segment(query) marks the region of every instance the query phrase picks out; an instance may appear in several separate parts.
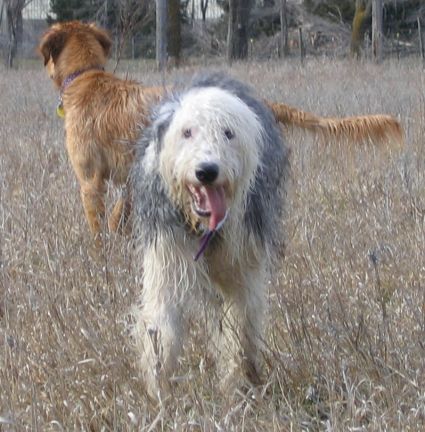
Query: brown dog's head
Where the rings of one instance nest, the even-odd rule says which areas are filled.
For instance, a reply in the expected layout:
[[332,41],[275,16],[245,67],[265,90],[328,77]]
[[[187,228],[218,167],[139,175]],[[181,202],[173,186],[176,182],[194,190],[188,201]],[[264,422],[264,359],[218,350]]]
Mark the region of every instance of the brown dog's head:
[[44,60],[44,64],[50,77],[59,88],[61,86],[64,79],[71,74],[88,68],[104,66],[108,57],[112,43],[110,38],[106,32],[99,28],[94,24],[87,24],[76,21],[54,24],[46,32],[41,39],[38,49]]

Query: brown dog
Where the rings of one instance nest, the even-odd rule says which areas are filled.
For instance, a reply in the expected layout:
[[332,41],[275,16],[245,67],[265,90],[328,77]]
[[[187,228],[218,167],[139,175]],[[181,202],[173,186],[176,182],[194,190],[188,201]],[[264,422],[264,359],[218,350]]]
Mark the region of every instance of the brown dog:
[[[157,102],[165,92],[165,88],[145,87],[133,81],[120,79],[103,70],[107,60],[111,46],[111,41],[107,33],[94,25],[75,22],[55,24],[43,35],[39,47],[48,73],[60,91],[60,102],[57,113],[65,113],[66,144],[70,159],[80,185],[83,205],[90,228],[94,235],[101,233],[101,220],[105,214],[104,198],[107,180],[111,180],[117,185],[125,185],[134,155],[134,144],[140,133],[140,128],[147,124],[150,107]],[[390,116],[367,116],[342,119],[320,117],[280,103],[274,103],[265,101],[279,122],[286,125],[300,127],[320,134],[325,137],[345,137],[351,140],[377,139],[381,140],[389,138],[402,143],[402,130],[397,120]],[[109,229],[115,231],[126,218],[130,209],[129,197],[118,200],[108,220]]]
[[[96,235],[101,232],[101,219],[105,213],[104,198],[107,180],[111,180],[117,185],[125,185],[134,154],[134,144],[139,134],[139,128],[146,124],[149,107],[158,100],[163,93],[164,89],[144,87],[132,81],[122,80],[103,70],[111,47],[111,40],[105,32],[94,25],[76,22],[53,25],[43,36],[39,48],[49,75],[60,90],[61,100],[59,109],[63,109],[65,113],[66,144],[69,156],[81,188],[81,196],[86,216],[92,233]],[[130,205],[130,199],[121,198],[116,204],[108,220],[110,230],[115,231],[128,214]]]

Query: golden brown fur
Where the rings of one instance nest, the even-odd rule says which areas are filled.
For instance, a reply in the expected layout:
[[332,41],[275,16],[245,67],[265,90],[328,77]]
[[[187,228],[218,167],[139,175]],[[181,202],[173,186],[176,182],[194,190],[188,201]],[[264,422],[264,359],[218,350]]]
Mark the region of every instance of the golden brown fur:
[[379,142],[390,141],[399,145],[404,145],[403,130],[398,120],[391,116],[387,115],[375,115],[357,116],[341,118],[327,117],[321,117],[284,104],[269,102],[266,101],[278,121],[287,126],[294,126],[309,130],[320,135],[325,139],[338,139],[345,138],[351,141],[357,142],[362,141],[374,141]]
[[[149,108],[163,93],[163,89],[144,87],[137,83],[120,79],[100,69],[105,65],[110,50],[111,42],[107,34],[93,25],[76,22],[53,25],[42,38],[39,49],[44,58],[46,69],[58,88],[62,88],[65,79],[76,72],[84,70],[63,91],[62,97],[65,116],[66,144],[70,160],[80,185],[82,202],[91,231],[96,235],[101,232],[101,219],[105,213],[104,197],[106,189],[106,181],[110,179],[117,185],[125,185],[134,155],[134,144],[139,134],[139,126],[146,124]],[[109,228],[114,231],[129,212],[130,200],[120,199],[115,206],[108,221]]]
[[[47,72],[61,93],[65,117],[66,144],[70,160],[79,182],[82,201],[90,229],[95,236],[101,232],[101,220],[105,213],[104,197],[106,189],[106,181],[110,179],[117,185],[125,185],[134,155],[134,144],[140,132],[140,127],[146,124],[150,107],[162,97],[166,89],[155,87],[145,87],[136,82],[120,79],[112,74],[103,71],[111,46],[111,41],[108,34],[94,25],[74,22],[55,24],[43,35],[39,47]],[[278,121],[286,125],[300,127],[320,134],[325,137],[346,138],[350,140],[377,139],[385,139],[389,138],[402,142],[402,132],[399,122],[390,116],[375,116],[353,117],[341,119],[320,117],[297,109],[281,103],[266,102]],[[116,204],[108,220],[109,229],[115,232],[130,210],[130,199],[121,198]],[[81,73],[65,86],[66,80],[77,72]]]

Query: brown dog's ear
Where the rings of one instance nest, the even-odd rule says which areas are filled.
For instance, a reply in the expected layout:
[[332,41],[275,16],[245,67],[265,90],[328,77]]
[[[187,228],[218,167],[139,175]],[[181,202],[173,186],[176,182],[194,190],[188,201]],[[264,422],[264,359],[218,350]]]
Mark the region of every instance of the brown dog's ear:
[[40,42],[38,49],[41,54],[44,58],[45,67],[51,57],[54,63],[56,63],[56,61],[65,44],[67,35],[65,31],[63,31],[52,28],[44,34]]
[[100,43],[104,51],[106,57],[108,57],[110,52],[112,42],[107,32],[99,28],[94,24],[92,23],[90,27],[99,43]]

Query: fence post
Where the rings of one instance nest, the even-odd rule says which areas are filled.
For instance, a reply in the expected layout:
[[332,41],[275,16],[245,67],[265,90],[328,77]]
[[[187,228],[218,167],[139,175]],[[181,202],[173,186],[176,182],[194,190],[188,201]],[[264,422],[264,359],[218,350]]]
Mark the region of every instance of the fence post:
[[303,40],[302,29],[303,28],[299,27],[299,44],[300,56],[301,64],[303,64],[305,55],[305,49]]
[[421,24],[420,17],[417,18],[418,28],[419,46],[420,54],[422,61],[422,62],[425,67],[425,59],[424,44],[423,40]]
[[397,59],[400,60],[400,39],[399,35],[400,36],[399,32],[397,32],[396,37],[396,51]]

